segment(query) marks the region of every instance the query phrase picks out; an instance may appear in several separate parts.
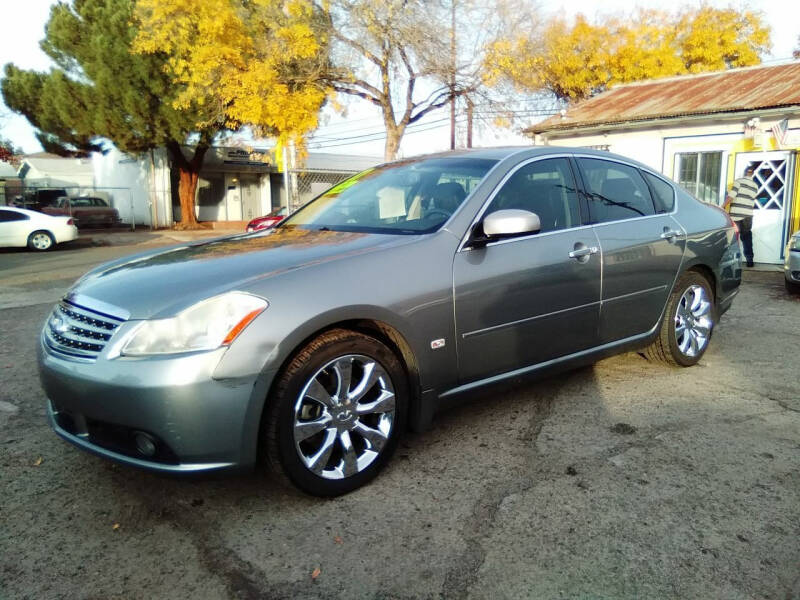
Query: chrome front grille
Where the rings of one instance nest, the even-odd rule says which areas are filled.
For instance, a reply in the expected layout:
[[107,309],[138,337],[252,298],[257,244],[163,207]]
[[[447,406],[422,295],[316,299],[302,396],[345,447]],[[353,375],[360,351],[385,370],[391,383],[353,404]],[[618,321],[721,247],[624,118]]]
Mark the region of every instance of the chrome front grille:
[[53,351],[73,357],[88,359],[95,359],[106,345],[123,320],[73,303],[63,299],[55,308],[51,314],[45,327],[45,340],[49,348]]

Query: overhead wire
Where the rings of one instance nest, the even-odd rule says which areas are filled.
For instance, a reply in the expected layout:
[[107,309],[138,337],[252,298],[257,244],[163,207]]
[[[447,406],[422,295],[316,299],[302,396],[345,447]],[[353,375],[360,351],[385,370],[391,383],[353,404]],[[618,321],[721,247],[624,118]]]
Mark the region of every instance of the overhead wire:
[[[308,141],[309,148],[320,149],[353,145],[383,140],[386,136],[386,130],[382,127],[372,132],[349,136],[337,136],[333,134],[314,135]],[[551,109],[535,109],[511,110],[499,109],[478,109],[473,112],[473,118],[477,120],[486,121],[493,117],[505,115],[512,115],[516,117],[551,116],[559,113]],[[409,125],[403,135],[409,135],[441,128],[449,125],[449,116],[431,121],[423,121]],[[456,120],[456,124],[464,124],[467,116],[462,114]]]

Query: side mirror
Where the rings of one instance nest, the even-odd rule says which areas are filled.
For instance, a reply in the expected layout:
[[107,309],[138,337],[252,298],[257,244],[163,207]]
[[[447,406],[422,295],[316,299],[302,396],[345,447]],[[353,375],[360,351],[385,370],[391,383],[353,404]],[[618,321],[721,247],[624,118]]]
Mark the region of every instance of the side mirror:
[[517,209],[506,209],[497,211],[490,214],[483,219],[483,232],[487,237],[494,238],[511,237],[524,234],[538,233],[541,228],[540,220],[537,214],[529,211]]
[[494,212],[486,216],[475,228],[470,243],[474,247],[481,247],[494,240],[529,234],[539,233],[541,226],[540,220],[537,214],[529,211],[517,209],[507,209]]

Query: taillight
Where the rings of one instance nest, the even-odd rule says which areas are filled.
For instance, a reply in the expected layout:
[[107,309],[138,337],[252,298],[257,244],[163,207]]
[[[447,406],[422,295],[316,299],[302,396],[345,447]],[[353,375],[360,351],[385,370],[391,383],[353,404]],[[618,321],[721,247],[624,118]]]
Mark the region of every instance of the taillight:
[[70,218],[69,218],[67,222],[67,225],[74,225],[74,219]]

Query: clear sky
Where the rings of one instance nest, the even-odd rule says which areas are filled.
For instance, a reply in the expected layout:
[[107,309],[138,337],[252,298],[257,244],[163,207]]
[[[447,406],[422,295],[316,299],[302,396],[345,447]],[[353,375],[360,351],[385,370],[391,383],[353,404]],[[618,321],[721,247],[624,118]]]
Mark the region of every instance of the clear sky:
[[[50,62],[38,47],[53,0],[26,0],[20,3],[3,0],[3,29],[0,35],[0,66],[10,61],[23,68],[46,70]],[[346,119],[333,115],[316,136],[327,141],[318,143],[319,151],[379,155],[383,154],[383,140],[378,140],[362,143],[348,141],[347,145],[334,146],[335,138],[363,135],[370,140],[370,134],[382,130],[377,111],[362,102],[352,102]],[[773,50],[770,59],[784,59],[790,57],[800,34],[800,3],[796,0],[752,0],[732,5],[762,11],[768,24],[772,27]],[[449,146],[449,131],[448,112],[443,110],[430,115],[417,127],[418,131],[408,133],[401,149],[405,155],[441,150]],[[664,8],[664,0],[604,0],[600,2],[589,0],[546,0],[538,3],[545,13],[561,13],[569,15],[581,12],[589,16],[599,13],[630,11],[635,6]],[[12,114],[0,103],[0,135],[9,139],[29,153],[39,150],[39,146],[26,119]],[[485,128],[477,135],[476,145],[494,145],[508,143],[524,143],[524,139],[504,130]],[[731,2],[711,1],[714,6],[729,6]],[[689,2],[689,6],[700,2]]]

